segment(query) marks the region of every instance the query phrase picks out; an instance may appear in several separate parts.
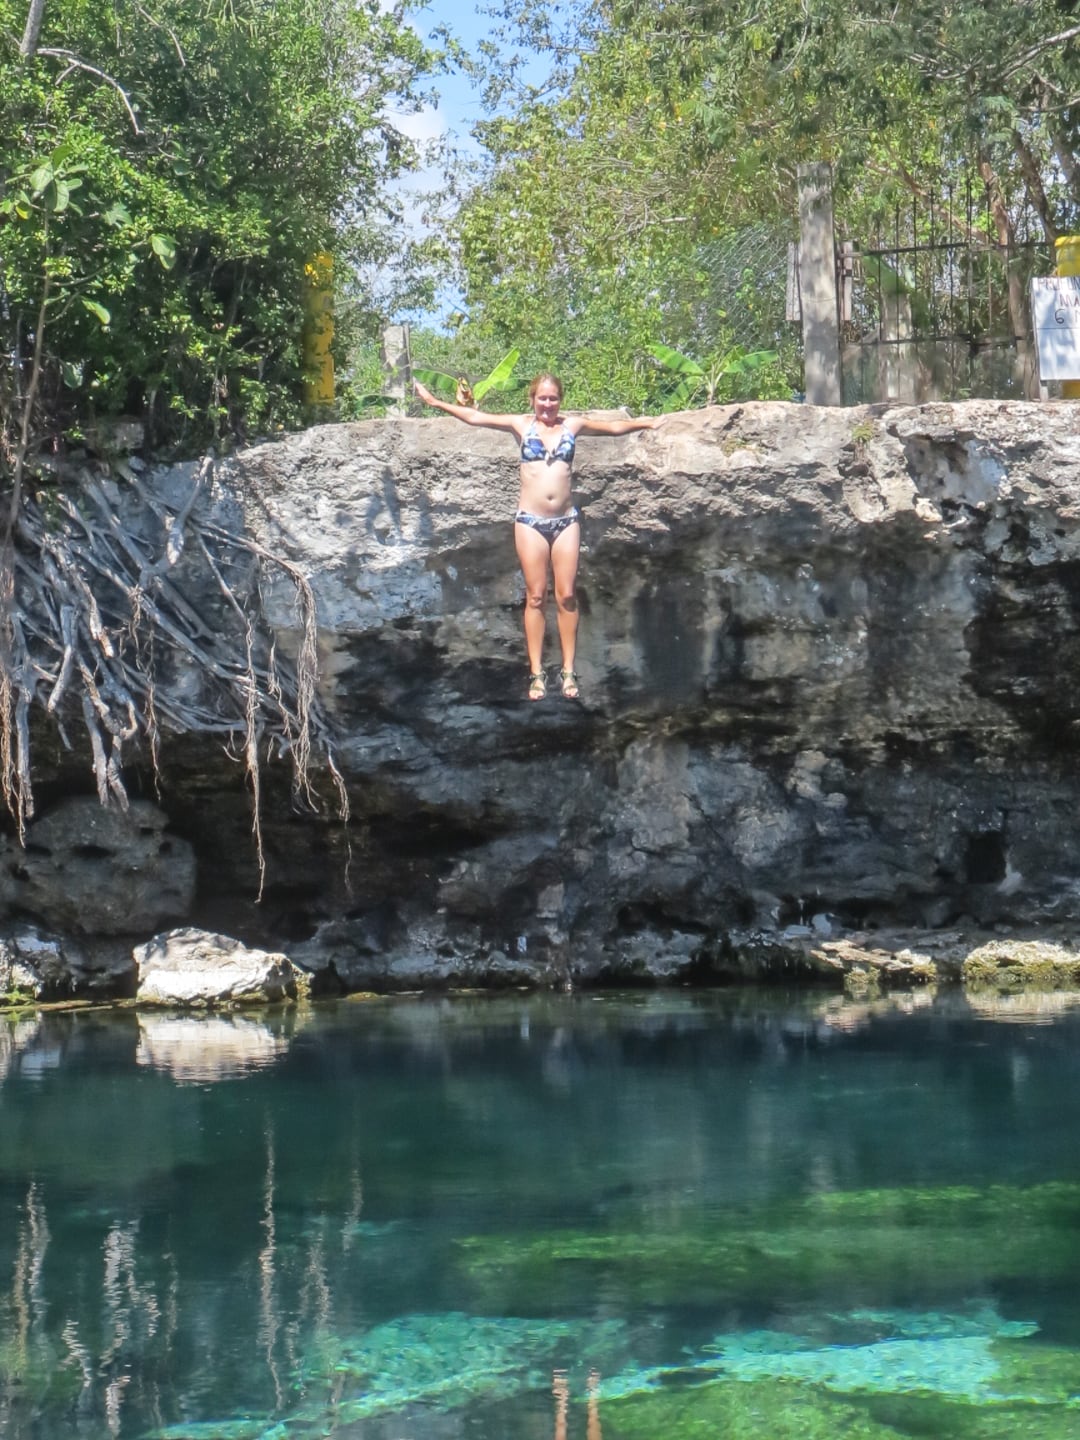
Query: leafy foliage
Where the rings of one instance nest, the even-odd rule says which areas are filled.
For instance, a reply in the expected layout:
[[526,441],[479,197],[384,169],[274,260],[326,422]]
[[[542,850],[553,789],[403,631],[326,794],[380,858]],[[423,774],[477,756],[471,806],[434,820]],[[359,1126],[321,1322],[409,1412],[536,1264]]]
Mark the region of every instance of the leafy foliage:
[[132,0],[49,0],[35,53],[20,57],[14,40],[25,20],[25,0],[0,0],[0,316],[6,353],[16,357],[2,393],[9,437],[27,391],[32,352],[39,351],[40,387],[33,428],[43,436],[96,414],[145,412],[155,440],[191,447],[210,437],[261,430],[299,420],[301,281],[304,259],[319,249],[387,254],[390,240],[366,219],[371,207],[386,206],[385,185],[415,154],[386,118],[387,104],[414,104],[418,82],[436,61],[405,23],[405,6],[285,0],[271,6],[248,0],[194,6],[163,0],[152,11]]
[[[540,89],[521,86],[512,67],[489,57],[489,91],[513,102],[510,113],[477,127],[489,164],[452,225],[462,269],[467,330],[521,344],[524,353],[546,346],[549,364],[565,367],[589,403],[665,403],[642,356],[658,335],[685,354],[776,349],[791,387],[798,387],[790,337],[774,302],[743,312],[733,333],[729,287],[714,287],[705,258],[740,234],[757,231],[762,240],[740,283],[765,295],[793,229],[798,164],[825,159],[833,163],[839,209],[849,233],[866,233],[902,197],[923,206],[931,194],[969,174],[988,189],[989,205],[973,222],[997,245],[1011,241],[1019,202],[1030,205],[1048,240],[1080,224],[1080,29],[1072,7],[1053,0],[960,0],[946,7],[910,0],[582,0],[569,5],[539,2],[523,14],[508,2],[501,11],[509,35],[552,60],[550,81]],[[745,372],[740,393],[754,393],[758,372]],[[1022,303],[1021,287],[1011,288],[1010,311]]]
[[[490,390],[504,388],[511,378],[520,358],[520,351],[515,348],[500,360],[491,373],[471,386],[473,396],[477,405]],[[452,398],[460,377],[440,370],[419,367],[414,369],[415,377],[432,388],[438,393],[441,389],[447,398]]]
[[700,399],[707,405],[713,405],[724,394],[725,383],[731,385],[767,366],[773,366],[779,357],[775,351],[746,352],[740,347],[716,353],[699,362],[665,345],[649,344],[648,351],[677,379],[671,395],[676,408],[688,408]]

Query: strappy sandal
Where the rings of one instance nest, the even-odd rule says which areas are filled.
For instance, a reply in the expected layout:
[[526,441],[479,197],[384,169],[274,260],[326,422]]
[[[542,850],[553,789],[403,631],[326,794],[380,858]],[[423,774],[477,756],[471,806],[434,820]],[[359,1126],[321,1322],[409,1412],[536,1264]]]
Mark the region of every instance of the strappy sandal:
[[546,674],[542,671],[531,674],[529,678],[528,697],[530,701],[538,701],[544,698],[547,692],[547,681]]
[[562,669],[560,673],[561,687],[563,697],[569,699],[579,699],[579,676],[572,670]]

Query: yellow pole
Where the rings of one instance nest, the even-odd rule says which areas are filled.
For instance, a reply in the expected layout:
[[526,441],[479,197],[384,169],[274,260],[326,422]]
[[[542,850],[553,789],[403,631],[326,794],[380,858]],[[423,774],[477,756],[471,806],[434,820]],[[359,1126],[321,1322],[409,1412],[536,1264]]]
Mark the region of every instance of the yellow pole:
[[333,270],[332,256],[326,252],[319,252],[306,263],[304,269],[304,320],[302,342],[304,369],[304,398],[309,405],[328,406],[333,405],[335,392],[334,367],[331,346],[334,331],[332,274]]
[[[1073,276],[1080,275],[1080,236],[1062,236],[1055,241],[1056,255],[1056,266],[1055,273],[1059,276]],[[1061,381],[1063,398],[1080,398],[1080,379]]]

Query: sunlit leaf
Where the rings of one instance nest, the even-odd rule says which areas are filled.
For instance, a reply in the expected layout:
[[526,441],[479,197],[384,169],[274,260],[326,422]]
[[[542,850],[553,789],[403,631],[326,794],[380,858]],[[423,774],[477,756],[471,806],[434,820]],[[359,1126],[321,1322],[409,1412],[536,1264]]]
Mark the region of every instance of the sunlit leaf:
[[171,270],[175,264],[177,255],[175,243],[170,237],[160,234],[153,234],[151,238],[151,248],[164,269]]
[[111,322],[111,316],[109,311],[99,303],[86,297],[80,297],[82,305],[105,327],[109,326]]
[[705,372],[702,366],[696,361],[665,345],[654,343],[646,346],[647,351],[655,357],[665,368],[677,374],[699,377],[703,377]]
[[414,367],[413,376],[441,398],[452,399],[456,389],[457,381],[456,377],[437,370],[420,367]]
[[486,378],[476,384],[473,388],[475,398],[478,403],[489,390],[502,386],[511,377],[520,357],[520,349],[514,348],[504,357]]

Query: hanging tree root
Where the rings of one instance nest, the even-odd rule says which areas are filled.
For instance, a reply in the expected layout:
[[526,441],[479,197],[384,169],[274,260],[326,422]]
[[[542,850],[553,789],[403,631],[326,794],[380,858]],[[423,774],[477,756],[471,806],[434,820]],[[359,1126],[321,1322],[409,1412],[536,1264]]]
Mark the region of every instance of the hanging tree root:
[[[330,728],[316,701],[317,643],[315,595],[298,567],[245,536],[233,534],[199,516],[199,502],[209,487],[214,462],[206,457],[182,506],[172,509],[131,478],[155,533],[151,541],[123,526],[98,479],[85,474],[78,492],[48,491],[48,514],[40,496],[23,493],[13,527],[0,550],[0,789],[22,839],[34,813],[29,722],[31,707],[38,704],[52,719],[68,749],[64,717],[80,712],[88,737],[99,800],[128,808],[122,770],[125,746],[138,738],[146,743],[157,784],[160,728],[217,736],[244,764],[252,797],[253,829],[262,895],[266,873],[261,821],[260,756],[276,753],[291,758],[294,803],[314,811],[320,807],[310,774],[314,758],[324,765],[335,789],[339,818],[348,821],[347,789],[333,756]],[[301,640],[295,661],[283,660],[264,621],[259,582],[275,570],[294,585]],[[202,617],[169,576],[189,545],[196,549],[222,595],[224,616]],[[237,594],[228,573],[245,555],[256,577],[253,595]],[[196,668],[201,680],[197,687],[170,686],[167,673],[178,665]]]

